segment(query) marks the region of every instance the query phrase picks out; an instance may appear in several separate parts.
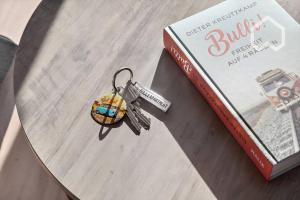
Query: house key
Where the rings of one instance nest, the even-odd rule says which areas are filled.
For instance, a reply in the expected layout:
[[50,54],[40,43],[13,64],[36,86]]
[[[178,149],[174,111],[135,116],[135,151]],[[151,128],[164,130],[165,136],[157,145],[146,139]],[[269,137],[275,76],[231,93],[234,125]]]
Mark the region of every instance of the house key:
[[130,121],[137,131],[140,133],[142,126],[145,130],[149,130],[150,128],[151,120],[142,113],[141,110],[139,103],[138,104],[137,100],[140,96],[138,91],[131,81],[132,80],[129,80],[126,85],[126,86],[122,92],[120,94],[123,98],[125,101],[127,105],[126,113],[130,120]]
[[[140,94],[135,86],[133,85],[132,80],[133,74],[130,68],[123,68],[115,73],[113,80],[113,86],[115,90],[119,93],[126,103],[126,114],[128,117],[131,123],[138,133],[140,133],[142,128],[146,129],[144,130],[149,130],[150,128],[151,120],[142,113],[141,110],[139,103],[137,100],[140,96]],[[121,72],[126,70],[129,71],[131,75],[131,76],[130,80],[128,80],[124,89],[117,88],[115,84],[115,82],[117,75]]]

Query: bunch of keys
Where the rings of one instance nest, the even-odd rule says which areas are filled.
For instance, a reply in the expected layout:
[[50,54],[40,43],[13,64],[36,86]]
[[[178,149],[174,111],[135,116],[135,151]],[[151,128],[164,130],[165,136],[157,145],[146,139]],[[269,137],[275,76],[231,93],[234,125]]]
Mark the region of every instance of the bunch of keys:
[[[149,89],[145,88],[138,83],[137,82],[133,83],[132,81],[133,77],[133,71],[129,68],[122,68],[115,73],[112,81],[113,89],[112,93],[103,96],[93,102],[91,114],[94,120],[100,124],[105,125],[110,125],[114,124],[118,122],[126,116],[128,117],[131,123],[138,133],[140,133],[142,128],[146,130],[150,129],[151,120],[142,113],[140,105],[137,100],[141,97],[160,109],[165,112],[168,110],[171,104],[168,100]],[[118,74],[123,71],[128,71],[130,74],[130,78],[127,82],[125,87],[117,87],[115,83]]]

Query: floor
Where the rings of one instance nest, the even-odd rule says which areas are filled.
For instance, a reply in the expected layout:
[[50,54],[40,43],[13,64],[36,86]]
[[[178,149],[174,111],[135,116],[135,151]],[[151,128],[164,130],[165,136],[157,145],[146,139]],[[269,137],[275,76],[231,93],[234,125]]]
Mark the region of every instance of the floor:
[[[48,176],[32,153],[30,148],[26,142],[26,139],[20,124],[16,110],[12,105],[11,113],[5,113],[10,115],[11,118],[0,150],[0,200],[67,200],[66,195],[50,176]],[[0,6],[0,34],[10,38],[17,44],[19,43],[22,33],[25,28],[26,24],[34,10],[41,0],[2,0]],[[0,98],[8,94],[4,93],[0,93]],[[3,115],[2,110],[0,115]]]

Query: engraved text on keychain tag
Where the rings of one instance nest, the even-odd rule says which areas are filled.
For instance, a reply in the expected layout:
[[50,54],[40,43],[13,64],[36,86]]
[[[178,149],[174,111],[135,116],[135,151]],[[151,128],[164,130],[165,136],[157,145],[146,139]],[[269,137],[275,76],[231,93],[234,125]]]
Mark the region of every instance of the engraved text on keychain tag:
[[144,87],[137,82],[136,81],[135,86],[139,92],[141,97],[161,110],[165,112],[168,110],[171,105],[171,102],[155,92],[149,89]]

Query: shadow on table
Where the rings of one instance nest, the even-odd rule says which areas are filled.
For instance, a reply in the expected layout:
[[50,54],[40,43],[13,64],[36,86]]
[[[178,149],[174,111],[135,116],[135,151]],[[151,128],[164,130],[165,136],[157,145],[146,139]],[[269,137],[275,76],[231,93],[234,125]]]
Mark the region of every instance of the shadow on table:
[[136,136],[140,136],[140,132],[137,131],[128,118],[129,117],[125,117],[124,119],[119,122],[115,123],[117,124],[109,125],[100,125],[99,135],[98,137],[100,141],[104,140],[107,136],[108,135],[109,135],[112,129],[117,128],[119,128],[125,121],[125,123],[131,130]]
[[[30,68],[35,60],[47,36],[47,34],[62,5],[64,2],[64,0],[51,0],[47,1],[42,1],[39,6],[34,13],[29,22],[27,26],[34,27],[36,28],[29,31],[27,29],[22,36],[20,44],[16,54],[16,60],[15,60],[13,77],[14,81],[14,95],[17,96],[20,89],[27,74],[30,70]],[[66,189],[63,185],[59,183],[60,189],[64,188],[63,189],[66,194],[72,197],[72,199],[78,199]],[[14,141],[13,146],[8,148],[14,149],[17,148],[17,141]],[[7,160],[4,162],[9,162],[9,158],[14,155],[8,155]],[[21,133],[24,130],[21,128]],[[48,189],[46,188],[39,188],[42,189]],[[20,137],[18,136],[16,140]],[[50,172],[47,173],[50,174]]]
[[164,96],[173,103],[167,114],[163,113],[149,104],[145,103],[142,107],[163,122],[167,127],[193,165],[218,199],[300,199],[300,166],[268,183],[260,174],[254,165],[228,131],[196,89],[164,49],[161,55],[154,78],[152,83],[151,88]]
[[17,51],[16,60],[14,70],[15,70],[14,75],[14,92],[16,96],[26,76],[26,75],[30,70],[30,68],[35,59],[38,54],[41,47],[47,36],[48,31],[57,15],[60,8],[64,1],[65,0],[52,0],[50,1],[42,1],[39,6],[36,10],[28,23],[27,27],[35,27],[34,29],[30,29],[30,31],[25,30],[20,42],[19,47]]

